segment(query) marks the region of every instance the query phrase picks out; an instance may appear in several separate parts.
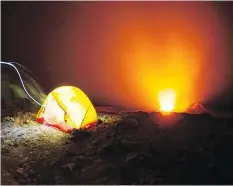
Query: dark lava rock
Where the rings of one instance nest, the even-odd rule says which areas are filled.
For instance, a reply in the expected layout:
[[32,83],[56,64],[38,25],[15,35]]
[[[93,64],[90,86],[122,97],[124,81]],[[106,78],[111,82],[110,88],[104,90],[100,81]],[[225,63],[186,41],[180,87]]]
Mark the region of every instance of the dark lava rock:
[[145,167],[151,166],[154,162],[154,157],[151,153],[145,152],[142,152],[138,153],[133,153],[129,154],[125,160],[125,164],[130,166],[132,165],[147,166]]
[[90,136],[92,134],[88,131],[82,130],[74,130],[73,129],[72,134],[71,140],[83,140]]
[[154,175],[149,175],[151,174],[145,176],[145,177],[141,179],[139,184],[146,185],[153,185],[158,184],[163,180],[161,176],[157,175],[156,176]]
[[19,184],[23,185],[27,184],[27,181],[24,179],[20,179],[18,180],[17,180]]
[[151,113],[140,111],[137,112],[131,113],[128,115],[132,118],[134,118],[138,120],[147,118],[151,115],[149,114]]
[[57,161],[56,160],[53,164],[56,166],[62,166],[66,164],[68,164],[75,161],[77,154],[74,152],[69,152],[67,153],[63,156]]
[[38,175],[36,171],[33,170],[29,170],[28,173],[28,177],[33,178],[37,177],[37,175]]
[[139,126],[139,124],[136,119],[132,118],[127,119],[126,121],[122,121],[118,124],[121,129],[137,129]]
[[76,156],[78,154],[75,152],[71,151],[69,152],[68,152],[64,155],[67,156]]
[[146,144],[139,141],[133,140],[123,140],[122,142],[127,149],[131,152],[145,151],[149,151],[150,149],[150,147]]
[[14,147],[19,147],[19,145],[20,144],[16,143],[15,142]]
[[76,156],[74,160],[75,165],[74,168],[82,168],[82,166],[89,160],[84,157],[85,156],[79,155],[81,156]]
[[1,151],[1,152],[5,154],[5,153],[9,153],[9,149],[5,147],[6,148],[2,148]]
[[112,143],[104,145],[100,150],[99,153],[100,157],[104,159],[112,159],[119,160],[120,157],[121,159],[121,156],[125,153],[127,149],[124,147],[122,143],[118,142],[112,142]]
[[73,170],[73,167],[74,169],[76,165],[74,164],[76,163],[68,163],[70,164],[66,164],[60,167],[63,169],[65,169],[71,171]]
[[65,155],[58,161],[53,164],[55,170],[60,170],[66,175],[74,172],[74,171],[79,169],[79,171],[88,160],[84,156],[75,154],[76,153],[68,153]]
[[18,168],[15,173],[14,178],[17,180],[22,180],[20,179],[26,180],[28,178],[28,174],[26,174],[24,168]]
[[[147,175],[154,165],[155,162],[154,157],[153,155],[147,152],[141,152],[137,153],[130,153],[126,158],[123,165],[120,168],[120,173],[122,181],[122,184],[135,184],[135,183],[139,184],[143,181],[140,181],[142,177],[143,178]],[[150,180],[151,183],[154,182]]]
[[97,124],[97,126],[103,124],[103,121],[100,119],[98,119]]

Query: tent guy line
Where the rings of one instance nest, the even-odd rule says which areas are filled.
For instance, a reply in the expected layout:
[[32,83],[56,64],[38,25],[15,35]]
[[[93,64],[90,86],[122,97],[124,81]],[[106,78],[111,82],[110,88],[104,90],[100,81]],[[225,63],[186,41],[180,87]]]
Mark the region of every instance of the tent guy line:
[[[1,61],[0,63],[3,64],[8,65],[14,68],[16,71],[19,77],[24,90],[27,95],[36,103],[40,106],[46,106],[44,105],[43,105],[40,103],[30,95],[25,86],[22,78],[20,74],[18,69],[17,68],[14,64],[14,63],[17,64],[19,63],[13,62],[5,62]],[[26,68],[21,65],[19,66],[23,67],[25,70]],[[29,71],[28,69],[27,71]]]
[[16,62],[9,62],[9,63],[18,65],[19,66],[29,72],[35,79],[39,84],[38,79],[32,72],[22,65]]

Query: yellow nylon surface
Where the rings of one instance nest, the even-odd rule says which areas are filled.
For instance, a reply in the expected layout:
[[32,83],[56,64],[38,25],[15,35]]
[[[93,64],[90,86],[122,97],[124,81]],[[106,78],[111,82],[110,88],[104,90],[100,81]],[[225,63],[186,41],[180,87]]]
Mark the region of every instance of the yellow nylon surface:
[[[41,107],[36,116],[36,118],[38,118],[42,117],[44,110],[45,106],[41,106]],[[46,105],[46,104],[48,100],[48,96],[47,96],[42,105]]]
[[[45,103],[49,104],[49,102],[48,98],[51,93],[53,98],[64,111],[65,112],[64,121],[67,125],[72,127],[78,129],[87,125],[93,123],[97,121],[97,115],[94,107],[89,99],[85,94],[84,92],[79,89],[75,87],[67,86],[63,86],[65,87],[59,87],[51,92],[47,97],[45,101]],[[40,117],[43,113],[46,108],[46,105],[45,107],[41,107],[36,117]]]

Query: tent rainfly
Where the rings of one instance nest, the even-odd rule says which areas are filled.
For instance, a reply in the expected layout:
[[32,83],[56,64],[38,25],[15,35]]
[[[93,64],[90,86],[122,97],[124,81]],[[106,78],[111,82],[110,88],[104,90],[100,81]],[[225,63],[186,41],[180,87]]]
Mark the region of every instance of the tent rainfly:
[[66,132],[70,132],[74,129],[87,128],[97,122],[97,116],[96,111],[90,100],[85,93],[81,90],[75,87],[69,86],[63,86],[57,88],[48,94],[35,119],[40,123],[57,128],[62,131]]

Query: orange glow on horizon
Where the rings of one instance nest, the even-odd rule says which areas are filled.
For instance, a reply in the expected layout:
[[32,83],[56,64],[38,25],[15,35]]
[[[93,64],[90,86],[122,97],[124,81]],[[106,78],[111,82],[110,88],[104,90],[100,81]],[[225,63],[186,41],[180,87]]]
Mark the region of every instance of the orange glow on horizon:
[[[232,65],[230,59],[231,53],[230,46],[230,33],[224,18],[220,17],[219,11],[213,2],[184,2],[151,1],[141,2],[112,2],[82,3],[75,8],[69,9],[65,18],[67,26],[61,28],[48,47],[49,55],[46,56],[46,61],[61,61],[54,70],[52,76],[58,82],[64,82],[67,75],[73,79],[68,82],[77,85],[89,95],[93,101],[97,100],[99,104],[107,105],[122,109],[143,110],[172,110],[172,112],[184,112],[194,103],[204,103],[215,100],[230,87],[233,81],[232,74]],[[166,94],[167,89],[171,89],[176,93]],[[64,68],[64,61],[66,61],[70,68]],[[159,95],[165,91],[165,96],[161,99]]]
[[[134,21],[129,21],[125,20],[120,24],[125,26],[121,30],[121,35],[117,35],[120,39],[117,42],[116,53],[122,52],[116,60],[120,61],[116,64],[115,79],[116,90],[119,94],[116,100],[123,105],[129,105],[133,108],[143,108],[158,111],[160,110],[178,112],[185,112],[193,103],[200,102],[204,102],[212,99],[219,94],[227,83],[223,76],[216,76],[216,73],[226,74],[228,70],[227,65],[223,66],[220,61],[225,60],[224,55],[227,56],[227,51],[222,50],[225,41],[222,36],[224,31],[215,11],[210,4],[195,4],[195,8],[181,3],[168,4],[158,3],[158,8],[154,7],[156,13],[152,13],[153,17],[147,17],[143,15],[140,20]],[[214,54],[214,47],[217,42],[217,50]],[[166,92],[167,89],[171,89],[175,92],[170,91]],[[131,13],[135,16],[137,11]],[[118,91],[121,86],[122,93]],[[213,34],[211,37],[208,32]],[[184,17],[183,11],[186,12]],[[164,92],[164,96],[160,97]]]

